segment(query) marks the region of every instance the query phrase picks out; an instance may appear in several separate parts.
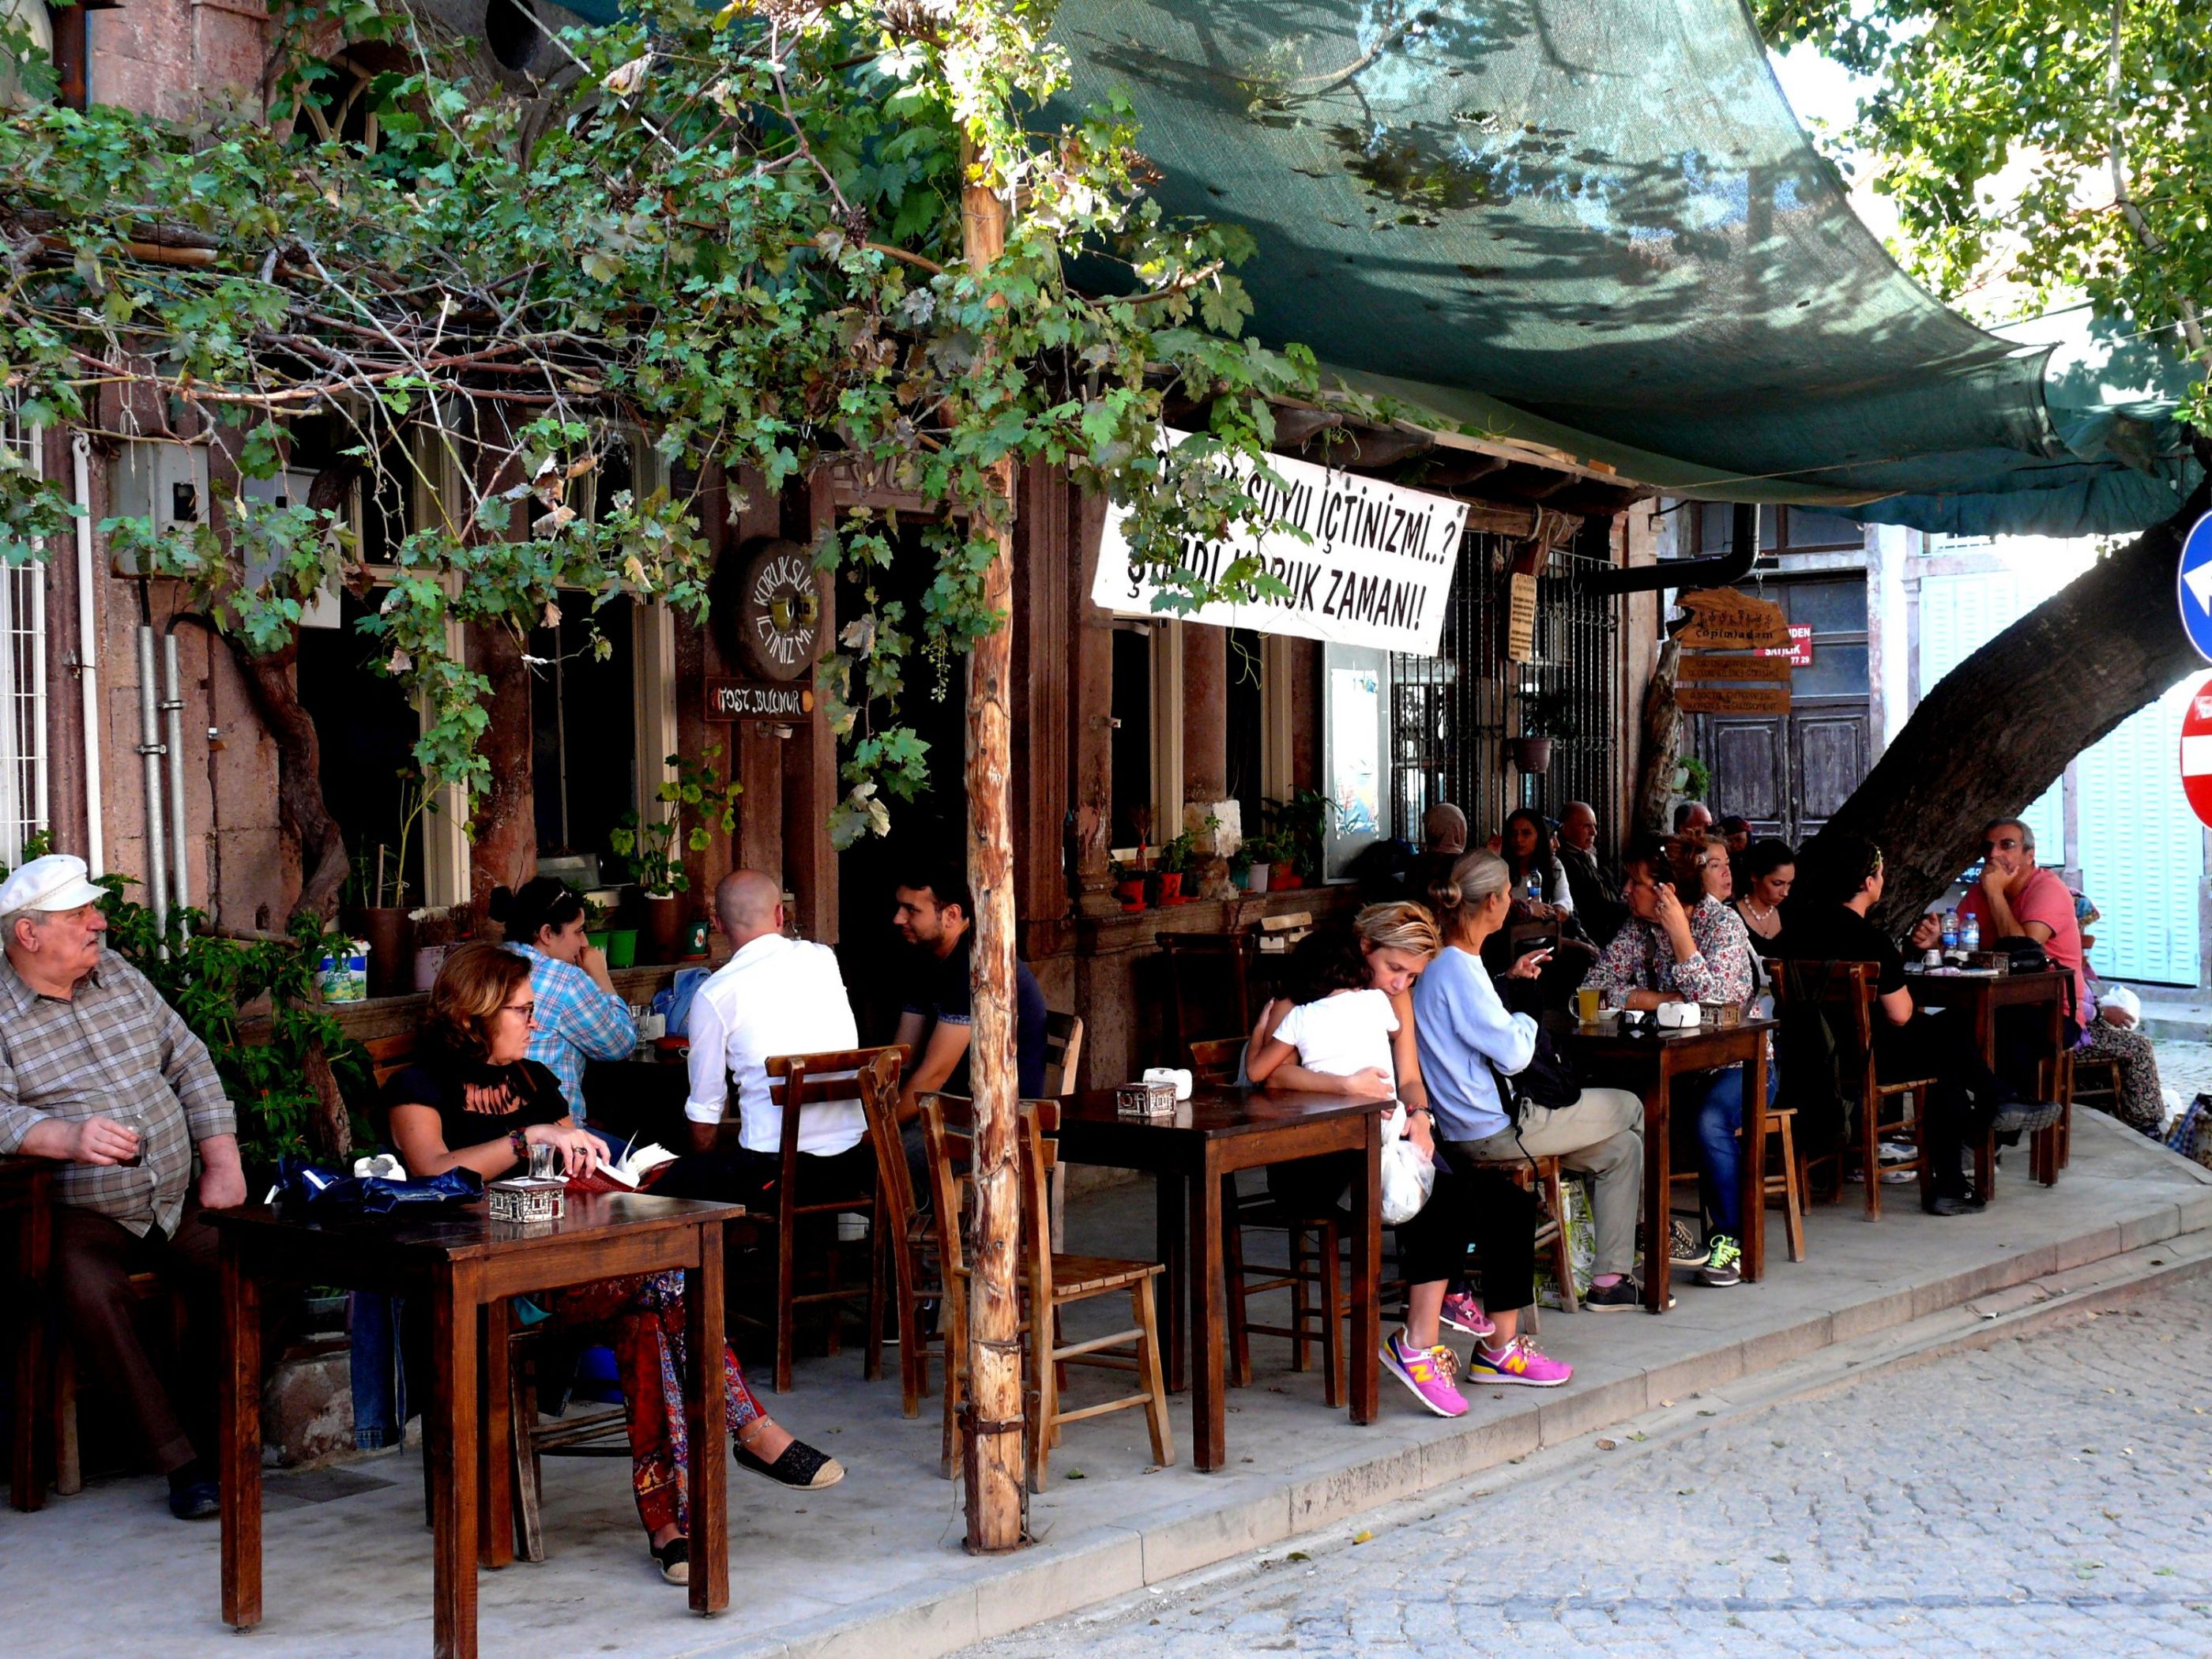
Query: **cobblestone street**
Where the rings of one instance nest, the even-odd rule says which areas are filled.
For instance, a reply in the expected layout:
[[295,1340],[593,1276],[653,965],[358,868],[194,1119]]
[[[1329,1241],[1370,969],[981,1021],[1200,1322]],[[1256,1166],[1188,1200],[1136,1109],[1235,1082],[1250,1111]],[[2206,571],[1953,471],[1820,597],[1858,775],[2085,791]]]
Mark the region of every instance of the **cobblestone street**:
[[2212,1281],[2197,1280],[2056,1331],[1860,1380],[1838,1392],[1592,1454],[1567,1467],[1440,1506],[1433,1501],[1347,1528],[1099,1611],[971,1650],[1001,1659],[1083,1650],[1089,1659],[1174,1659],[1230,1651],[1366,1656],[1479,1646],[1483,1651],[1632,1656],[2002,1655],[2212,1655]]

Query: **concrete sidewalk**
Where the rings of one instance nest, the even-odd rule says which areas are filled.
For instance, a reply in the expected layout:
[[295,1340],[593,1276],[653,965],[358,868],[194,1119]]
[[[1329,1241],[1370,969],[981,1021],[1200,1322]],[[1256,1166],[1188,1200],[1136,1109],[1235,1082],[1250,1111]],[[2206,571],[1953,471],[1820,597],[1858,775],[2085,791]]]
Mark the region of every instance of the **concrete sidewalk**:
[[[840,1487],[803,1498],[732,1471],[732,1607],[718,1620],[698,1621],[651,1568],[620,1462],[549,1460],[545,1513],[549,1561],[482,1576],[481,1650],[488,1656],[884,1654],[922,1659],[1203,1566],[1491,1468],[1860,1337],[2168,1239],[2177,1256],[2212,1251],[2212,1174],[2087,1112],[2075,1127],[2074,1162],[2054,1189],[2030,1187],[2020,1154],[2007,1161],[1996,1204],[1982,1216],[1939,1222],[1903,1207],[1870,1227],[1850,1202],[1810,1217],[1808,1261],[1789,1263],[1777,1229],[1767,1282],[1724,1291],[1684,1285],[1670,1315],[1548,1316],[1542,1342],[1577,1369],[1565,1389],[1478,1391],[1468,1418],[1449,1423],[1421,1413],[1389,1382],[1382,1419],[1358,1430],[1321,1406],[1318,1376],[1287,1373],[1284,1344],[1257,1341],[1255,1385],[1231,1395],[1229,1471],[1152,1470],[1134,1413],[1072,1425],[1054,1458],[1052,1489],[1032,1502],[1036,1547],[988,1561],[963,1554],[957,1486],[938,1479],[935,1400],[917,1423],[899,1418],[896,1382],[861,1383],[857,1354],[801,1363],[796,1391],[772,1403],[781,1421],[842,1459],[851,1474]],[[217,1533],[168,1520],[156,1481],[117,1480],[29,1516],[0,1514],[0,1620],[43,1656],[106,1656],[132,1647],[179,1659],[237,1652],[217,1613]],[[258,1655],[419,1655],[429,1650],[430,1563],[416,1454],[405,1451],[267,1480],[265,1620],[252,1646]],[[1127,1187],[1070,1205],[1073,1248],[1137,1252],[1152,1237],[1150,1189]],[[1178,1452],[1188,1452],[1188,1413],[1177,1402]]]

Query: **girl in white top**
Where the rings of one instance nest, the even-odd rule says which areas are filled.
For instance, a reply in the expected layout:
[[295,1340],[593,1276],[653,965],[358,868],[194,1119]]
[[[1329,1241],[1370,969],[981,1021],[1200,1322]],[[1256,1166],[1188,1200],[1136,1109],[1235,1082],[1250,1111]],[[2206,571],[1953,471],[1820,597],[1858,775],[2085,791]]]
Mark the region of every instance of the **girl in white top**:
[[1300,1000],[1276,999],[1265,1008],[1248,1044],[1245,1070],[1249,1082],[1279,1091],[1340,1093],[1370,1099],[1405,1098],[1411,1104],[1424,1103],[1408,997],[1412,985],[1438,949],[1434,923],[1426,909],[1407,902],[1369,906],[1358,914],[1350,934],[1318,934],[1301,947],[1305,981]]

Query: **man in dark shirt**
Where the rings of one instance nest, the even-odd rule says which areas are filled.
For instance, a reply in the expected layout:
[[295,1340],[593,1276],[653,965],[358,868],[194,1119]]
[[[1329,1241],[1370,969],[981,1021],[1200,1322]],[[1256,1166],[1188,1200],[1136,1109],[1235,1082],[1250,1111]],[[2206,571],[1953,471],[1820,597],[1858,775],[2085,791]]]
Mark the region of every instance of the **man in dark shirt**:
[[1932,1193],[1923,1207],[1941,1217],[1972,1213],[1983,1208],[1983,1200],[1971,1192],[1960,1166],[1962,1147],[1992,1126],[2002,1129],[2043,1127],[2048,1107],[2006,1101],[2004,1088],[1983,1060],[1965,1023],[1952,1015],[1936,1017],[1916,1011],[1898,945],[1867,918],[1885,888],[1881,850],[1858,836],[1822,836],[1815,890],[1791,898],[1778,947],[1786,960],[1872,963],[1878,965],[1875,1028],[1876,1067],[1886,1078],[1935,1077],[1937,1083],[1920,1104],[1923,1152],[1928,1160]]
[[1620,884],[1601,863],[1595,850],[1598,825],[1595,810],[1586,802],[1569,802],[1559,822],[1559,859],[1566,877],[1576,914],[1591,940],[1601,949],[1609,944],[1628,915]]
[[[970,973],[974,903],[964,879],[940,868],[913,870],[895,889],[894,927],[915,950],[915,981],[908,994],[895,1041],[908,1045],[916,1057],[902,1083],[901,1119],[910,1121],[918,1109],[917,1097],[925,1093],[970,1094],[969,1051],[972,1030]],[[1047,1006],[1041,988],[1028,965],[1017,961],[1015,971],[1018,1082],[1021,1098],[1037,1098],[1044,1089]]]

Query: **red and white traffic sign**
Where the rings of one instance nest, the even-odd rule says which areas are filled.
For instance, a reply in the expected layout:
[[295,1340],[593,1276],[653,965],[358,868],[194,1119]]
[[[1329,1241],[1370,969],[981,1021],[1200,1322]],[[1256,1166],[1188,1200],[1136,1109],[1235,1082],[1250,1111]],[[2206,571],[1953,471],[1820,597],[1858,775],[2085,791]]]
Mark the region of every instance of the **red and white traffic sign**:
[[2184,716],[2179,744],[2179,763],[2183,787],[2192,809],[2202,822],[2212,827],[2212,677],[2208,677],[2191,694]]

